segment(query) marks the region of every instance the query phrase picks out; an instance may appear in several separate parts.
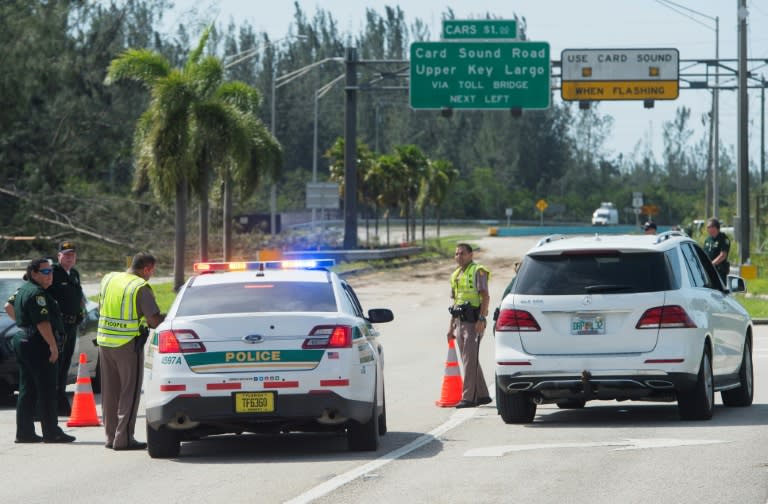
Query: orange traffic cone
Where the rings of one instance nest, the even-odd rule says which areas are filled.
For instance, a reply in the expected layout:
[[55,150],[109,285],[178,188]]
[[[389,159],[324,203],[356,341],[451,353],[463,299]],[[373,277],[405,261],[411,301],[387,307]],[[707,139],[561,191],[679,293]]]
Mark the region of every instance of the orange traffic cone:
[[443,381],[440,400],[436,401],[436,405],[442,407],[452,407],[457,405],[461,400],[463,385],[458,363],[454,339],[450,339],[448,345],[448,351],[445,365],[446,365]]
[[87,355],[84,353],[80,353],[78,372],[71,415],[67,423],[68,427],[100,426],[101,424],[97,414],[95,400],[91,384],[91,379],[85,367],[87,360]]

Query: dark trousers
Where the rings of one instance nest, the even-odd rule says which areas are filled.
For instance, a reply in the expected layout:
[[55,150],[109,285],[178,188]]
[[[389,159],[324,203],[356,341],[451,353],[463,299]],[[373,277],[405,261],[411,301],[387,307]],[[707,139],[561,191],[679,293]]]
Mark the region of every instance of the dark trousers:
[[75,324],[64,324],[65,339],[61,347],[58,360],[57,385],[57,395],[59,405],[69,407],[69,402],[66,394],[66,390],[69,372],[74,351],[77,335],[77,330],[78,326]]
[[39,334],[27,336],[25,332],[19,332],[14,338],[14,347],[19,370],[19,391],[16,410],[16,439],[29,439],[35,436],[34,417],[36,407],[39,403],[40,420],[42,425],[42,434],[45,439],[53,439],[62,432],[57,423],[57,397],[56,393],[57,375],[57,365],[48,361],[50,354],[48,346]]

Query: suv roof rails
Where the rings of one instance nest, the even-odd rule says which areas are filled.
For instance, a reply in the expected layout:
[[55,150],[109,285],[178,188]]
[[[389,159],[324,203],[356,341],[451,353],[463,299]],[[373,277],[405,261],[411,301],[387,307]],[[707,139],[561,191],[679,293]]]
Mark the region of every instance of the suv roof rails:
[[539,247],[543,245],[557,240],[561,240],[566,239],[566,236],[562,234],[553,234],[541,239],[537,244],[536,247]]
[[674,237],[686,237],[687,235],[680,231],[675,230],[671,230],[659,234],[656,239],[655,244],[659,244],[660,243]]

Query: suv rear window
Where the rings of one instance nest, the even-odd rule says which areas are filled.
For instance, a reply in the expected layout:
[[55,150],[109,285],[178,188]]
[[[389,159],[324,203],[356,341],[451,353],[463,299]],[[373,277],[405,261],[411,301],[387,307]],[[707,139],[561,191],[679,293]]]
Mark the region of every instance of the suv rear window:
[[266,312],[337,312],[337,307],[331,283],[280,282],[278,283],[245,283],[192,286],[186,289],[177,310],[177,316],[224,314],[231,313]]
[[652,252],[646,253],[623,253],[615,252],[577,253],[571,254],[567,253],[559,255],[530,255],[525,258],[515,282],[514,290],[515,294],[538,295],[569,295],[591,293],[632,293],[666,291],[671,289],[667,262],[663,253]]

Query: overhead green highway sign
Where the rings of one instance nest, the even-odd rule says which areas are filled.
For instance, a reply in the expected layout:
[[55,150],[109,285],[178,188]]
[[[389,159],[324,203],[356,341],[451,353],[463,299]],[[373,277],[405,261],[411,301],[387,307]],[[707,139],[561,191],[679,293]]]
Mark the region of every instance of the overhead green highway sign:
[[550,49],[548,42],[485,42],[458,41],[454,42],[417,42],[410,45],[410,106],[415,109],[547,109],[550,105],[551,86]]
[[517,22],[514,20],[443,20],[442,27],[443,27],[442,38],[446,40],[451,39],[517,39]]

